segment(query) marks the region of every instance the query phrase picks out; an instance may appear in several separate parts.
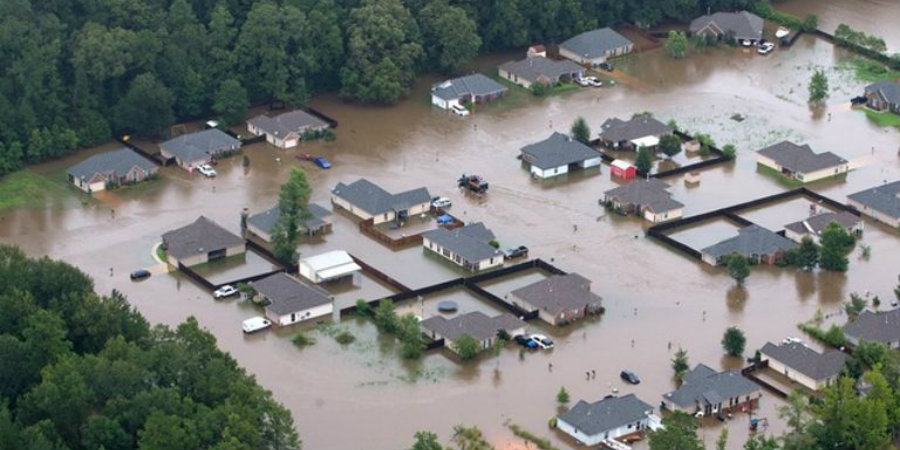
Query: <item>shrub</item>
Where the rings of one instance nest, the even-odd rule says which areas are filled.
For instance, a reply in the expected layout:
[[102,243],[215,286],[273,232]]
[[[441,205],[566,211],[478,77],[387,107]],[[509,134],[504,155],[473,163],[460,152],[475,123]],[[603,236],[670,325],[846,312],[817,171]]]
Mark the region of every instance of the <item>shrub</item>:
[[452,346],[461,359],[466,360],[474,359],[478,355],[480,348],[480,342],[468,334],[464,334],[452,342]]
[[570,399],[570,395],[566,389],[564,388],[566,387],[561,387],[556,396],[557,402],[564,405],[565,404],[569,403]]
[[316,339],[303,333],[299,333],[293,337],[292,341],[294,345],[301,348],[315,344]]
[[741,356],[744,351],[746,343],[746,338],[743,331],[736,327],[732,326],[727,329],[721,342],[724,349],[729,356]]
[[356,302],[356,314],[363,317],[367,317],[371,315],[372,311],[371,307],[368,302],[363,299],[358,299]]
[[335,341],[342,345],[347,345],[353,343],[356,339],[354,335],[347,330],[341,332],[334,337]]

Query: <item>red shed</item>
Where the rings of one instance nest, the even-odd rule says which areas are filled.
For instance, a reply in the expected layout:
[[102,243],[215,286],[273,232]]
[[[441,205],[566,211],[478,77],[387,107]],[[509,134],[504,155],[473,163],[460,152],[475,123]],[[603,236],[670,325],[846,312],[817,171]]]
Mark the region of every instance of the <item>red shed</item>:
[[611,164],[611,171],[612,175],[623,179],[628,180],[635,178],[636,174],[636,167],[626,161],[620,159],[616,159]]

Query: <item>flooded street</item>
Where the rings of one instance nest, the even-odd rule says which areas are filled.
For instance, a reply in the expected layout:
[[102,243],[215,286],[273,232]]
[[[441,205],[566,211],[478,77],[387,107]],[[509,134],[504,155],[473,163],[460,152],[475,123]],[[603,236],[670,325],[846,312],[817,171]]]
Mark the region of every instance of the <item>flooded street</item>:
[[[847,194],[900,178],[899,130],[880,128],[848,104],[865,84],[835,66],[846,54],[811,36],[802,36],[793,47],[765,57],[733,48],[716,48],[675,61],[659,50],[630,57],[618,66],[639,81],[635,86],[586,89],[537,100],[515,91],[505,100],[460,119],[430,106],[426,93],[434,77],[420,79],[409,99],[394,108],[362,107],[327,97],[315,98],[310,105],[340,121],[336,143],[305,143],[288,153],[259,143],[244,149],[252,163],[245,169],[237,157],[220,162],[215,180],[189,175],[173,167],[163,168],[159,179],[135,188],[98,194],[93,200],[79,193],[60,206],[0,211],[0,241],[20,245],[28,253],[67,260],[94,277],[98,291],[121,290],[151,322],[173,325],[192,315],[218,338],[219,344],[291,410],[306,449],[406,448],[417,430],[431,430],[448,440],[454,424],[478,425],[499,449],[522,447],[505,425],[511,422],[549,439],[562,448],[577,448],[546,425],[557,410],[555,394],[564,385],[574,400],[597,401],[616,388],[658,406],[662,394],[675,388],[670,361],[677,347],[687,348],[691,364],[704,363],[716,369],[740,368],[742,361],[724,356],[720,341],[725,328],[736,325],[747,333],[747,356],[766,342],[799,335],[796,324],[812,318],[816,311],[837,312],[852,291],[891,297],[900,265],[900,233],[868,221],[862,241],[873,248],[868,261],[851,254],[850,272],[808,274],[775,267],[755,267],[744,288],[736,288],[724,269],[704,265],[643,236],[647,223],[607,214],[597,203],[603,192],[615,186],[605,165],[600,173],[541,183],[533,180],[516,158],[521,147],[568,128],[579,115],[596,131],[604,120],[649,110],[663,122],[673,118],[681,128],[710,134],[719,146],[732,142],[738,149],[738,161],[702,170],[700,186],[687,187],[681,176],[666,178],[675,199],[684,204],[687,216],[789,189],[782,182],[757,170],[754,151],[786,138],[808,143],[817,151],[832,151],[859,165],[844,180],[814,184],[808,187],[843,203]],[[528,245],[530,254],[593,280],[593,290],[604,298],[605,316],[557,330],[534,321],[528,327],[553,337],[555,350],[522,355],[511,345],[497,358],[488,353],[475,363],[460,364],[438,350],[415,362],[403,361],[393,340],[379,337],[372,323],[352,318],[311,333],[318,343],[299,350],[289,340],[302,326],[243,336],[239,322],[260,312],[234,300],[218,301],[196,284],[176,274],[158,274],[139,284],[128,281],[129,270],[156,265],[150,251],[164,232],[191,222],[201,213],[237,233],[243,207],[255,213],[273,205],[291,166],[299,164],[307,170],[314,202],[327,206],[333,185],[365,177],[392,192],[426,186],[433,195],[447,196],[455,203],[450,212],[467,222],[484,221],[504,247]],[[415,247],[395,252],[360,233],[347,214],[334,213],[334,232],[299,248],[304,257],[335,249],[345,250],[415,289],[462,275],[459,270]],[[425,306],[407,302],[398,309],[428,316],[439,299],[455,299],[463,310],[494,311],[494,307],[461,290],[427,298]],[[764,224],[783,225],[807,216],[808,205],[789,202],[748,213]],[[806,105],[807,82],[816,66],[826,67],[832,89],[826,108],[813,111]],[[391,289],[363,276],[359,289],[341,287],[336,308],[391,294]],[[485,198],[462,195],[454,183],[461,173],[478,173],[491,183]],[[706,244],[730,235],[729,223],[713,223],[711,235],[691,229],[680,231],[692,242]],[[499,297],[543,275],[538,271],[514,280],[503,279],[484,287]],[[775,412],[780,400],[765,391],[759,416],[769,418],[772,433],[785,428]],[[65,168],[88,155],[84,152],[28,170],[58,178]],[[746,414],[730,420],[729,449],[741,448],[748,434]],[[325,155],[335,166],[326,172],[293,156],[306,152]],[[336,329],[349,329],[358,339],[343,348],[331,338]],[[617,374],[624,369],[634,370],[644,382],[636,386],[624,385]],[[700,429],[710,448],[722,426],[717,421]],[[485,57],[479,63],[484,70],[515,56],[510,54]],[[597,371],[596,380],[585,381],[587,370]],[[268,269],[266,262],[254,261],[255,269]]]

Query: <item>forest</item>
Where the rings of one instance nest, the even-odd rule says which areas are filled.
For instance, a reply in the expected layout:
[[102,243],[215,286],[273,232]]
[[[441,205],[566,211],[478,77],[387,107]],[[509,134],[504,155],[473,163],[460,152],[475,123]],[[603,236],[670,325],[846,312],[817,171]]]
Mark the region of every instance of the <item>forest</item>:
[[231,449],[288,449],[301,447],[290,413],[238,366],[234,359],[217,348],[215,338],[190,318],[174,329],[161,325],[153,327],[115,290],[108,297],[95,294],[92,279],[73,266],[46,258],[31,259],[16,247],[0,246],[0,383],[0,450],[133,449],[181,449],[204,448]]
[[233,123],[240,121],[249,106],[274,102],[300,106],[317,93],[335,92],[348,101],[391,105],[406,96],[418,73],[429,72],[457,75],[477,54],[525,46],[537,42],[559,42],[585,30],[628,22],[649,26],[668,21],[686,21],[707,11],[737,9],[754,0],[219,0],[5,0],[0,3],[0,139],[0,175],[82,148],[98,145],[119,132],[154,138],[177,121],[215,115]]

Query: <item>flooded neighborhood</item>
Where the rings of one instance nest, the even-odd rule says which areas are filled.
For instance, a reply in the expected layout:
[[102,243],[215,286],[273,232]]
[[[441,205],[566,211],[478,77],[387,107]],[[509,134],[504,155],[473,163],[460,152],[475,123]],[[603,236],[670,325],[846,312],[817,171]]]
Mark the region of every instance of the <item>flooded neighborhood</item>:
[[[754,46],[714,45],[674,58],[659,46],[615,58],[615,70],[590,70],[603,84],[539,96],[496,76],[498,65],[525,58],[525,48],[481,55],[466,69],[499,80],[509,92],[458,115],[431,104],[432,86],[448,78],[428,73],[418,78],[407,97],[392,106],[363,106],[329,94],[312,96],[307,107],[337,124],[333,139],[301,140],[293,149],[262,140],[241,146],[240,154],[218,160],[211,178],[174,164],[160,166],[155,176],[134,186],[85,193],[68,181],[66,171],[89,156],[124,147],[117,140],[24,169],[52,184],[54,195],[0,210],[0,242],[20,246],[29,256],[65,260],[93,278],[97,293],[121,292],[149,322],[176,326],[192,315],[240,365],[290,411],[304,447],[312,449],[408,448],[415,432],[428,429],[447,441],[457,424],[479,427],[494,449],[539,448],[510,430],[517,427],[543,437],[556,449],[587,448],[567,430],[580,401],[638,398],[664,419],[660,405],[694,414],[693,398],[679,402],[718,372],[729,372],[751,386],[697,416],[699,438],[712,449],[723,428],[729,428],[727,449],[739,449],[755,433],[778,436],[790,429],[778,412],[797,383],[772,367],[741,372],[765,345],[801,342],[820,353],[829,347],[797,327],[815,321],[823,329],[848,323],[845,305],[854,293],[882,311],[891,310],[900,267],[900,230],[848,205],[848,196],[900,180],[900,128],[878,124],[852,103],[872,81],[858,77],[853,64],[857,54],[811,32],[764,55]],[[254,216],[279,205],[279,194],[296,166],[304,170],[311,192],[308,202],[324,208],[322,232],[301,235],[297,249],[301,273],[306,260],[325,282],[291,273],[334,301],[320,317],[245,334],[241,328],[246,319],[272,316],[242,294],[215,299],[212,291],[240,280],[264,290],[260,276],[282,272],[271,242],[245,230]],[[855,240],[846,272],[773,264],[787,249],[802,245],[782,229],[818,214],[848,211]],[[883,38],[892,53],[900,49],[897,2],[856,0],[844,2],[778,1],[776,8],[795,15],[817,14],[819,28],[831,33],[840,22]],[[604,140],[604,123],[614,118],[624,122],[642,113],[685,135],[679,151],[699,132],[711,138],[716,154],[683,151],[671,158],[656,154],[648,173],[638,168],[638,153]],[[596,309],[581,307],[581,316],[554,325],[529,304],[527,287],[577,273],[581,290],[599,296]],[[590,128],[589,162],[549,177],[522,148],[569,131],[579,117]],[[760,163],[756,152],[784,141],[835,154],[840,168],[820,181],[806,181]],[[417,316],[424,334],[445,345],[430,345],[419,359],[403,358],[403,343],[356,310],[359,299],[369,302],[395,297],[396,313]],[[540,335],[535,349],[512,342],[469,359],[460,356],[453,327],[476,328],[470,312],[485,320],[505,317],[500,334]],[[176,252],[177,232],[203,216],[211,225],[196,232],[200,241],[220,232],[237,237],[241,253],[194,267]],[[784,247],[756,257],[744,282],[730,277],[732,251],[716,250],[753,223]],[[657,184],[669,206],[625,214],[608,192],[635,183]],[[829,96],[819,104],[809,104],[809,80],[818,69],[828,77]],[[731,357],[723,351],[722,336],[732,326],[746,334],[746,349]],[[686,350],[690,369],[682,386],[673,376],[672,363],[679,349]],[[364,202],[389,203],[390,219],[364,218]],[[734,206],[801,188],[813,192],[732,210]],[[316,255],[346,256],[342,272],[316,266]],[[726,145],[736,149],[735,157],[694,169],[679,168],[719,157]],[[156,154],[160,140],[134,138],[126,143]],[[603,445],[648,449],[648,440],[605,441]],[[469,187],[467,175],[476,175],[489,184],[481,193]],[[205,119],[184,124],[180,135],[205,129]],[[245,139],[253,135],[244,122],[226,130]],[[765,21],[764,35],[774,42],[778,23]],[[424,210],[416,210],[415,189],[424,188]],[[134,282],[128,274],[146,268],[150,278]],[[299,332],[316,342],[300,347],[294,338]],[[640,376],[639,385],[623,380],[623,370]],[[334,336],[347,332],[356,339],[342,345]],[[452,203],[435,213],[432,198]],[[247,118],[270,112],[262,105],[253,109]],[[656,228],[676,245],[653,238]],[[503,254],[524,245],[526,256]],[[557,402],[562,387],[573,400]],[[488,325],[491,349],[498,330]],[[438,227],[445,213],[452,226]]]

